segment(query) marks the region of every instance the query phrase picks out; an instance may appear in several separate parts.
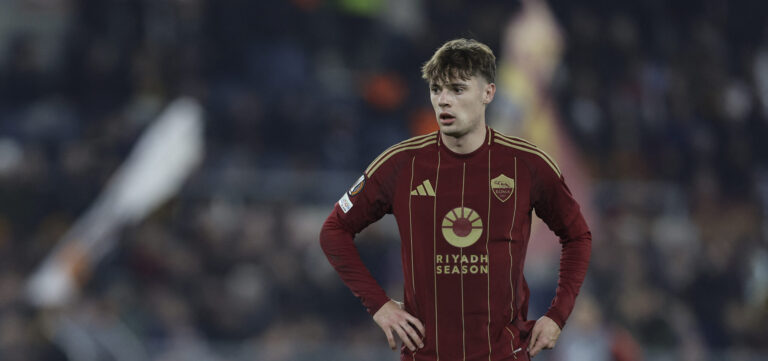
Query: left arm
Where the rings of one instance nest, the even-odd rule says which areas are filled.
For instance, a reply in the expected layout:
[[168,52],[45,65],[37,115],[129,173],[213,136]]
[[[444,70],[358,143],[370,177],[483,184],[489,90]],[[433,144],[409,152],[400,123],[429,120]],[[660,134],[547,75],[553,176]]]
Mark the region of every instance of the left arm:
[[581,213],[579,206],[572,196],[562,176],[552,171],[552,169],[540,168],[537,175],[537,186],[534,196],[535,201],[534,206],[537,214],[559,238],[562,246],[561,252],[558,284],[555,296],[548,311],[535,324],[532,333],[530,353],[533,357],[542,349],[553,348],[562,328],[571,312],[587,271],[591,250],[591,233]]

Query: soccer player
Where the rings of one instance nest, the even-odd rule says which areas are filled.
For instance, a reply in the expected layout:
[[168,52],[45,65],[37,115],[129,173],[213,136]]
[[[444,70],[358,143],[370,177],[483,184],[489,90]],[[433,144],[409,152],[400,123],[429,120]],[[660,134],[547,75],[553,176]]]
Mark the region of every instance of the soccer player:
[[[488,46],[473,40],[457,39],[445,43],[422,68],[423,78],[428,82],[439,131],[407,140],[390,147],[372,162],[353,186],[338,201],[322,228],[320,243],[330,262],[347,285],[373,316],[394,350],[396,337],[402,340],[401,360],[526,360],[545,349],[553,347],[572,309],[587,269],[591,246],[591,234],[557,164],[545,153],[527,141],[499,133],[485,125],[485,109],[495,96],[495,57]],[[404,277],[404,304],[391,300],[365,267],[354,244],[354,235],[387,213],[395,215],[400,234]],[[529,292],[523,272],[533,210],[559,238],[562,247],[556,296],[547,312],[535,322],[527,320]]]

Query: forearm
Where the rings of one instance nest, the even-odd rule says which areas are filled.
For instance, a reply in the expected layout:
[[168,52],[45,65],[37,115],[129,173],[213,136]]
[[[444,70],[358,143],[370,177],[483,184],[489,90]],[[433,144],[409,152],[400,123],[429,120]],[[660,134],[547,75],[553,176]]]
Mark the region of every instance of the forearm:
[[363,262],[354,243],[354,233],[346,229],[332,212],[324,224],[320,234],[320,244],[329,261],[346,285],[356,297],[360,298],[367,310],[372,316],[384,304],[389,300],[384,290],[375,280]]
[[589,262],[591,250],[591,233],[587,232],[575,238],[562,243],[558,284],[555,297],[549,309],[545,315],[555,321],[562,329],[574,306],[575,301],[585,277]]

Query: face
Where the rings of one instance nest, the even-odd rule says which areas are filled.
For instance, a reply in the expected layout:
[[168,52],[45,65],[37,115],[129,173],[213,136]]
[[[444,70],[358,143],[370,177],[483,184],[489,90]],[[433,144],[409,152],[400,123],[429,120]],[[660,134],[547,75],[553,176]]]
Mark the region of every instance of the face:
[[485,126],[485,107],[492,101],[495,91],[495,84],[489,83],[481,76],[473,76],[468,80],[454,79],[445,84],[441,83],[430,83],[430,96],[432,105],[435,112],[439,127],[443,134],[454,137],[461,137],[473,131],[477,131]]

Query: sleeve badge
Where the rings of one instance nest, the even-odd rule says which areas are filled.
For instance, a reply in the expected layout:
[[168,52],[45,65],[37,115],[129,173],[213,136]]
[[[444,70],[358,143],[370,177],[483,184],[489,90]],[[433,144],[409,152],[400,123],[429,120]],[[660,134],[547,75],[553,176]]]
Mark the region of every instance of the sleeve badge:
[[349,197],[353,197],[360,193],[364,187],[366,182],[366,178],[365,175],[361,175],[355,183],[350,189],[347,193],[348,193]]

